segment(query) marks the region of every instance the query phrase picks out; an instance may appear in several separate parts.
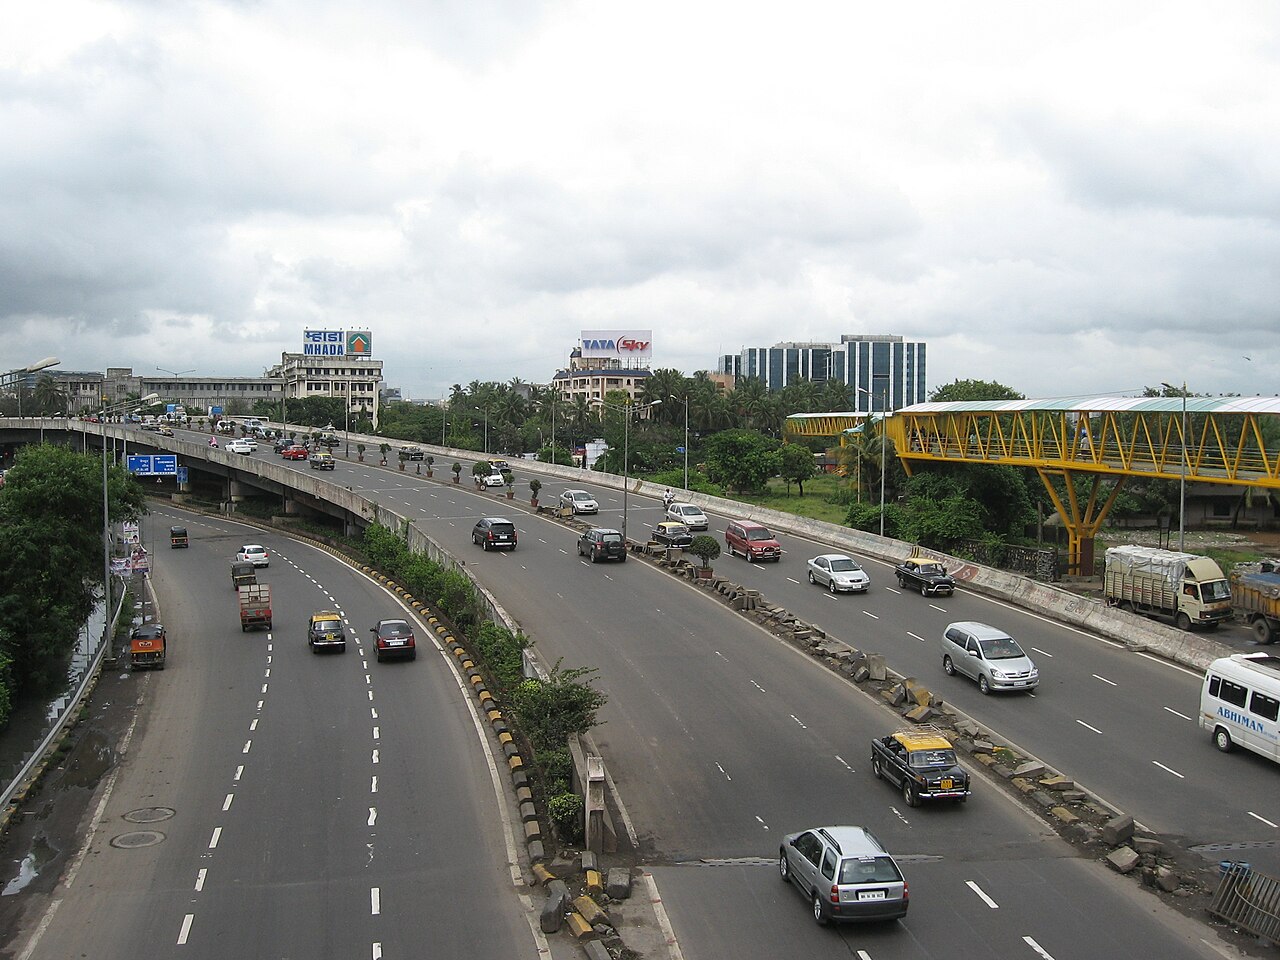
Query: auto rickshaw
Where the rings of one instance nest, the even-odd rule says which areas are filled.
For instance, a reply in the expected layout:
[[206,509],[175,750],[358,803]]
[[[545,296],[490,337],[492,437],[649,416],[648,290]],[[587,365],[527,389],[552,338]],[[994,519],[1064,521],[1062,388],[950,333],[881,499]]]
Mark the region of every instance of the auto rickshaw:
[[176,548],[189,548],[189,541],[187,529],[182,526],[170,526],[170,541],[171,549]]

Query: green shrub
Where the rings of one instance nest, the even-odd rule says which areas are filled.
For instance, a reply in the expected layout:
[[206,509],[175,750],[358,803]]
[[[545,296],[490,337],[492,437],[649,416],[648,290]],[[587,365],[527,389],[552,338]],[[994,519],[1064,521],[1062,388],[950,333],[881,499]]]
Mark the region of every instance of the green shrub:
[[605,696],[585,682],[597,672],[593,669],[577,668],[562,670],[558,661],[547,681],[527,680],[520,684],[512,693],[512,708],[520,728],[535,750],[564,746],[571,734],[584,734],[595,725],[597,712],[606,702]]
[[571,792],[549,797],[547,804],[548,816],[555,828],[558,836],[565,842],[571,844],[579,843],[583,838],[584,801],[581,797]]
[[521,634],[513,634],[510,630],[491,621],[484,621],[476,635],[475,647],[488,670],[492,681],[504,695],[523,681],[523,651],[529,641]]
[[566,746],[562,746],[535,751],[533,759],[535,766],[542,774],[544,795],[550,796],[570,792],[572,785],[573,762],[571,753]]

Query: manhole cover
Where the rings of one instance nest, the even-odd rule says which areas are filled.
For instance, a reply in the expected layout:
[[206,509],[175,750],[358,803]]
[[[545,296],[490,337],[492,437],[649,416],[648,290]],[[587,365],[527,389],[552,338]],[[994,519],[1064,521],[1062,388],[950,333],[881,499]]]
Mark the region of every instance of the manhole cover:
[[169,819],[175,815],[175,810],[165,807],[147,807],[128,812],[122,817],[127,821],[135,823],[154,823]]
[[111,845],[118,848],[135,848],[148,846],[160,843],[165,839],[165,834],[155,831],[136,831],[117,836],[110,841]]

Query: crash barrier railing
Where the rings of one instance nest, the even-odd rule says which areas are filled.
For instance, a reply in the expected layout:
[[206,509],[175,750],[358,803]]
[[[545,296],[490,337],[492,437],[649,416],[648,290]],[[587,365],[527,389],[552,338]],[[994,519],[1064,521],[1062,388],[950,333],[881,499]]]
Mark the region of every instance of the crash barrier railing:
[[[25,755],[14,776],[5,785],[0,798],[0,811],[4,811],[0,822],[6,822],[11,814],[10,806],[29,782],[35,770],[47,755],[51,746],[62,733],[96,677],[109,644],[103,642],[104,634],[101,619],[106,616],[105,605],[97,608],[81,628],[81,642],[69,666],[69,690],[49,704],[44,725],[30,753]],[[117,606],[110,618],[109,630],[114,631],[122,609],[126,591],[122,590]]]
[[1209,908],[1211,914],[1256,936],[1274,942],[1280,942],[1280,879],[1257,872],[1247,863],[1223,861],[1221,879]]

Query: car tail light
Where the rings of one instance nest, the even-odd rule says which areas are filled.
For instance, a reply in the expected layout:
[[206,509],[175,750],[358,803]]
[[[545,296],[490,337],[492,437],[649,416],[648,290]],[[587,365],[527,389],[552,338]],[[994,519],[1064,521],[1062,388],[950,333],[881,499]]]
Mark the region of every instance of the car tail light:
[[829,896],[830,902],[838,904],[840,902],[839,887],[833,884],[831,887]]
[[907,883],[904,879],[903,884],[903,898],[904,902],[909,900],[909,888]]

